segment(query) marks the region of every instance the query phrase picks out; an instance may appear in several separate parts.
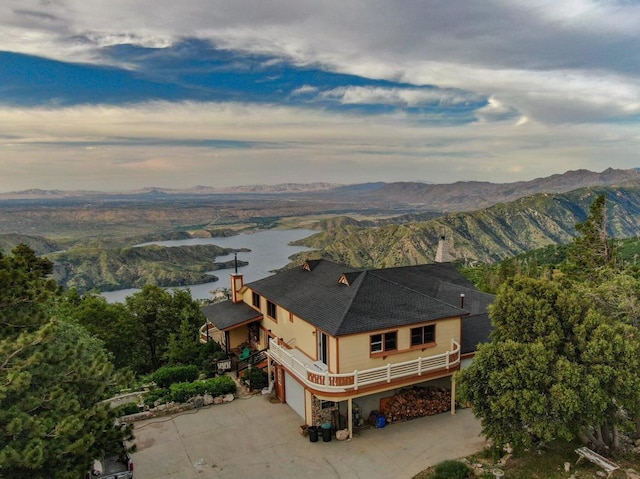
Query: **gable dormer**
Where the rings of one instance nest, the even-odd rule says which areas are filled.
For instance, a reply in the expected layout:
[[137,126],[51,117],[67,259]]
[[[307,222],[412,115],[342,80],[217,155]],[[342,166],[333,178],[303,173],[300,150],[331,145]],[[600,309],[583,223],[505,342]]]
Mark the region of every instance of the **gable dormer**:
[[338,282],[339,284],[343,284],[349,286],[363,273],[361,272],[349,272],[347,273],[343,273],[340,278]]
[[302,266],[303,269],[307,271],[312,271],[322,260],[320,259],[316,259],[318,260],[307,260]]

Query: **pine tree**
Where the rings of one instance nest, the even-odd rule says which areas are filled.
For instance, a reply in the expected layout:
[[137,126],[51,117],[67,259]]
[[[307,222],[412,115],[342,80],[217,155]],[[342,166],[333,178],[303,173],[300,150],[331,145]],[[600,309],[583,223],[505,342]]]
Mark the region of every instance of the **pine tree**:
[[124,378],[115,373],[101,342],[88,334],[81,326],[52,315],[53,299],[57,292],[57,285],[47,277],[51,264],[39,258],[28,248],[22,246],[15,249],[12,256],[0,257],[0,323],[3,335],[0,343],[0,476],[7,478],[81,478],[89,468],[93,457],[112,448],[121,440],[131,438],[130,428],[115,428],[115,412],[101,402]]
[[594,280],[602,267],[615,265],[615,259],[612,240],[608,237],[607,224],[606,197],[603,193],[597,197],[591,205],[589,216],[583,223],[576,224],[576,229],[579,234],[575,239],[569,251],[569,270],[575,278]]
[[640,411],[640,331],[626,321],[610,316],[596,302],[585,300],[584,290],[571,285],[526,278],[515,278],[504,284],[489,312],[495,327],[491,342],[480,347],[471,365],[459,373],[460,397],[473,404],[474,412],[481,421],[484,433],[498,444],[510,443],[514,446],[528,447],[537,442],[561,438],[569,440],[579,438],[599,449],[615,448],[619,446],[620,431],[633,427],[633,420]]

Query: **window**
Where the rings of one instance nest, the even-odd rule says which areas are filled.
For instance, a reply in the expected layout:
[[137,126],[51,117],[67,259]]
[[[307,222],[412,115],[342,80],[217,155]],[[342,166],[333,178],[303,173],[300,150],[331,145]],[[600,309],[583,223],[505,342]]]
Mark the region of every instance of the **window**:
[[275,320],[277,320],[276,311],[276,305],[270,301],[267,301],[267,315]]
[[337,403],[332,401],[321,400],[320,403],[321,410],[322,409],[330,409],[335,408],[337,407]]
[[261,303],[260,296],[258,293],[254,292],[252,294],[252,305],[258,309],[262,308],[261,307]]
[[417,346],[436,342],[435,341],[435,325],[428,325],[420,327],[411,329],[411,346]]
[[397,350],[397,331],[392,331],[394,332],[390,332],[379,334],[375,334],[370,336],[370,353],[378,353],[388,351],[392,351]]

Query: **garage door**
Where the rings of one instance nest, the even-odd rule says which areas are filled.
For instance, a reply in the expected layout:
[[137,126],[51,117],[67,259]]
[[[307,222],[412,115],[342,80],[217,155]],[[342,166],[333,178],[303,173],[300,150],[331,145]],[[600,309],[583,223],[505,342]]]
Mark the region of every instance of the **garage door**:
[[285,372],[285,389],[286,403],[303,419],[305,419],[305,395],[303,386],[290,376],[289,373]]

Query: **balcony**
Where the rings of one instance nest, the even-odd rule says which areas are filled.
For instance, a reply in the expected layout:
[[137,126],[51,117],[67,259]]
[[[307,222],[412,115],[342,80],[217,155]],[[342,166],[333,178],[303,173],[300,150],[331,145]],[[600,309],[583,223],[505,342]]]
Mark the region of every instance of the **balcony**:
[[352,392],[366,386],[379,385],[399,379],[411,377],[418,377],[428,373],[441,372],[445,373],[460,364],[460,344],[453,340],[451,350],[441,354],[398,363],[390,363],[385,366],[342,374],[335,374],[321,371],[310,361],[302,360],[296,350],[290,350],[278,344],[278,341],[272,338],[267,353],[269,357],[285,367],[308,387],[321,392]]
[[212,324],[212,323],[208,321],[199,328],[199,339],[201,343],[205,344],[209,341],[215,341],[224,346],[224,333],[220,331],[217,327]]

